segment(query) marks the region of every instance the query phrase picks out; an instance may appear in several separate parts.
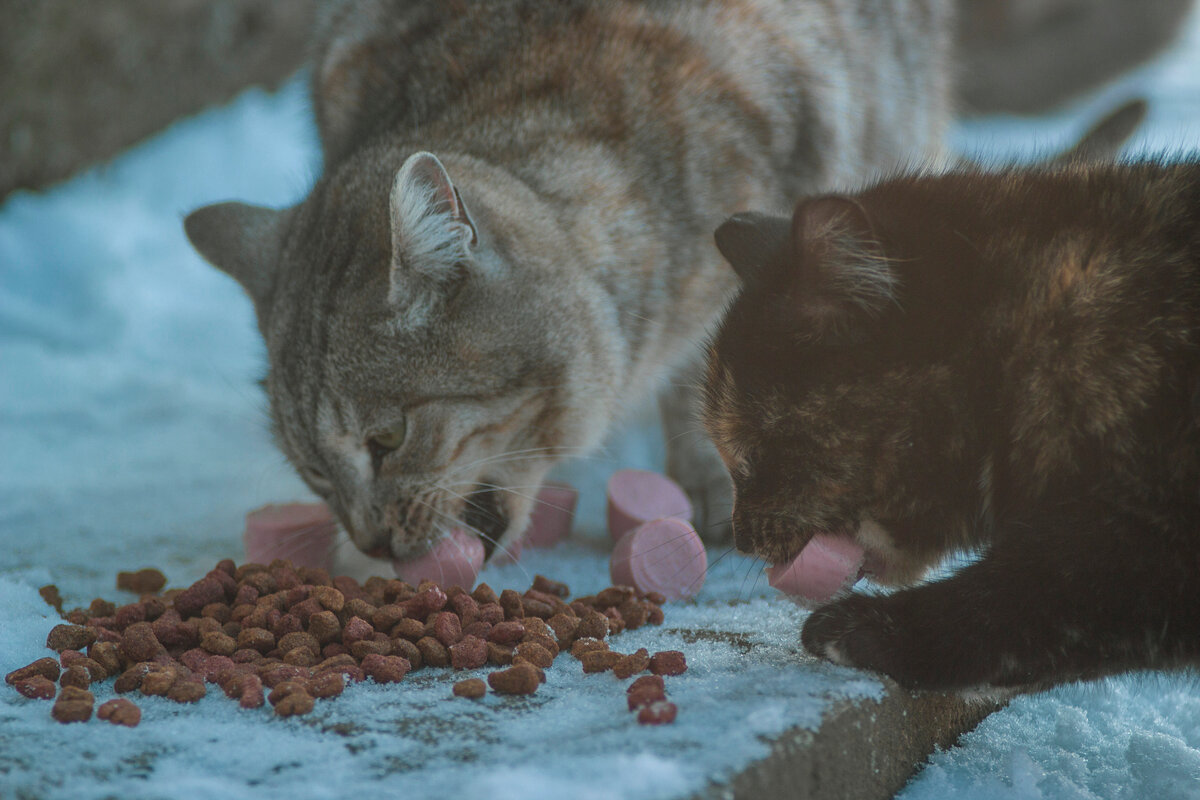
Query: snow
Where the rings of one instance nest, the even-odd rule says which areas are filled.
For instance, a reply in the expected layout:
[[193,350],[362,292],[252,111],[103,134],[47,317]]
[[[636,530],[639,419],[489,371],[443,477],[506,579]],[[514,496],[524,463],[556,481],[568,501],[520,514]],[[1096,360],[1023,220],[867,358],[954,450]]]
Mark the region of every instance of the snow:
[[[258,387],[264,357],[249,302],[234,282],[202,263],[182,237],[181,216],[201,204],[229,199],[281,206],[303,197],[320,165],[302,79],[273,94],[250,90],[229,106],[188,119],[113,161],[43,193],[11,195],[0,208],[0,615],[0,673],[46,655],[45,635],[58,620],[35,590],[54,581],[70,607],[99,596],[122,601],[113,581],[117,570],[159,565],[176,586],[192,582],[222,557],[239,555],[243,513],[264,503],[310,498],[270,442]],[[463,793],[486,797],[685,798],[768,754],[768,739],[795,725],[815,728],[831,699],[880,696],[883,686],[869,676],[815,661],[801,652],[796,634],[803,612],[768,587],[757,561],[715,550],[705,587],[695,602],[669,605],[665,625],[621,634],[617,648],[684,649],[691,669],[667,684],[681,714],[675,725],[641,729],[625,709],[622,684],[609,675],[585,676],[571,658],[557,662],[533,698],[451,699],[449,686],[464,674],[424,669],[395,686],[355,685],[305,718],[281,720],[264,710],[244,711],[214,691],[193,707],[139,696],[144,721],[133,730],[103,724],[61,725],[49,720],[48,705],[0,689],[0,795],[74,798],[251,797],[333,798],[379,789],[414,799]],[[1056,690],[1015,700],[930,763],[899,796],[905,798],[1200,798],[1200,697],[1195,678],[1146,674]],[[1195,19],[1178,51],[1060,113],[1034,119],[991,118],[962,124],[956,132],[956,145],[988,159],[1052,152],[1118,100],[1139,92],[1151,98],[1151,115],[1135,151],[1180,151],[1195,144],[1200,123],[1200,21]],[[537,571],[568,582],[580,594],[607,584],[607,536],[603,530],[603,481],[617,467],[661,467],[658,435],[645,412],[599,454],[571,465],[561,476],[582,489],[578,537],[553,551],[526,551],[520,564],[488,568],[481,577],[497,588],[524,588]],[[98,703],[112,696],[111,682],[97,689]]]

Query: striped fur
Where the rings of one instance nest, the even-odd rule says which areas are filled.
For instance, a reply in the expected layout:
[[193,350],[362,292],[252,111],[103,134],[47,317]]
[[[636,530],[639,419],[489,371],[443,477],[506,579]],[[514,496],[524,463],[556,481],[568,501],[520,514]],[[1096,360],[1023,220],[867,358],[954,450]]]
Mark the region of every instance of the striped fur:
[[[506,544],[526,526],[534,490],[555,463],[596,445],[622,415],[700,355],[699,345],[735,286],[712,242],[712,229],[741,208],[783,209],[797,196],[847,188],[909,164],[939,165],[949,102],[950,0],[364,0],[329,4],[313,68],[313,93],[325,156],[325,172],[304,203],[280,214],[283,246],[254,260],[266,279],[237,259],[216,262],[251,287],[271,287],[255,296],[271,362],[266,384],[279,443],[316,491],[326,496],[361,549],[400,557],[419,551],[452,525],[465,523]],[[729,484],[708,444],[692,436],[685,393],[666,402],[671,468],[714,517]],[[478,240],[464,247],[443,192],[435,203],[396,179],[410,155],[435,153],[470,215]],[[402,447],[382,453],[375,437],[406,416],[409,437]],[[194,233],[201,252],[222,252],[219,230]]]

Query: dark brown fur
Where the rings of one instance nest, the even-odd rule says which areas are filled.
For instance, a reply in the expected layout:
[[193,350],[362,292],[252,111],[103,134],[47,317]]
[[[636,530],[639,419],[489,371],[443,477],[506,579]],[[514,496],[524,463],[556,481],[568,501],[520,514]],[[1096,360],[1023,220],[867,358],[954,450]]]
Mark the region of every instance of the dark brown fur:
[[834,660],[886,673],[918,688],[1026,687],[1147,667],[1175,668],[1200,662],[1200,164],[1136,164],[898,178],[849,198],[820,198],[799,204],[792,221],[740,214],[718,230],[718,243],[744,280],[711,348],[705,418],[735,483],[734,531],[738,547],[777,562],[794,556],[817,530],[858,536],[885,583],[910,583],[949,551],[979,547],[983,556],[950,578],[885,596],[852,595],[815,611],[803,626],[805,647]]

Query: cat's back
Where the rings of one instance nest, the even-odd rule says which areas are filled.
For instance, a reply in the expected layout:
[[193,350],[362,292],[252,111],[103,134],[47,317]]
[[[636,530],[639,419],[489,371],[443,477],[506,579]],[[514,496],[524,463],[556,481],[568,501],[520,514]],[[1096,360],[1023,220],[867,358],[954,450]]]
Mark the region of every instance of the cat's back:
[[[865,167],[893,168],[911,154],[933,151],[949,115],[949,0],[535,0],[341,0],[326,8],[314,53],[313,96],[329,162],[337,161],[368,138],[388,129],[425,130],[429,135],[485,138],[488,147],[502,152],[497,131],[532,140],[571,119],[578,134],[638,141],[640,128],[659,118],[679,140],[703,138],[707,129],[733,117],[774,154],[773,167],[832,181],[862,175]],[[798,118],[814,130],[800,145],[795,134]]]

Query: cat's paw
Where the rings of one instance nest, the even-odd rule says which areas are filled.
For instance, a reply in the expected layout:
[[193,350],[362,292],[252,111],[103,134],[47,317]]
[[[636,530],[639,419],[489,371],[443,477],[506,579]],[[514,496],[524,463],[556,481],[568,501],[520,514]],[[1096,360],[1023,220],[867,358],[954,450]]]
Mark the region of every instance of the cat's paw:
[[944,614],[921,608],[918,588],[885,596],[851,595],[815,610],[804,623],[801,635],[802,644],[809,652],[841,665],[868,670],[889,676],[904,688],[916,690],[962,690],[971,687],[980,688],[994,683],[990,650],[984,643],[972,640],[971,632],[953,630],[944,623]]
[[891,633],[895,623],[881,606],[878,598],[859,595],[853,595],[814,610],[805,622],[801,634],[801,641],[806,650],[833,663],[892,674],[895,659],[889,656],[896,644]]

